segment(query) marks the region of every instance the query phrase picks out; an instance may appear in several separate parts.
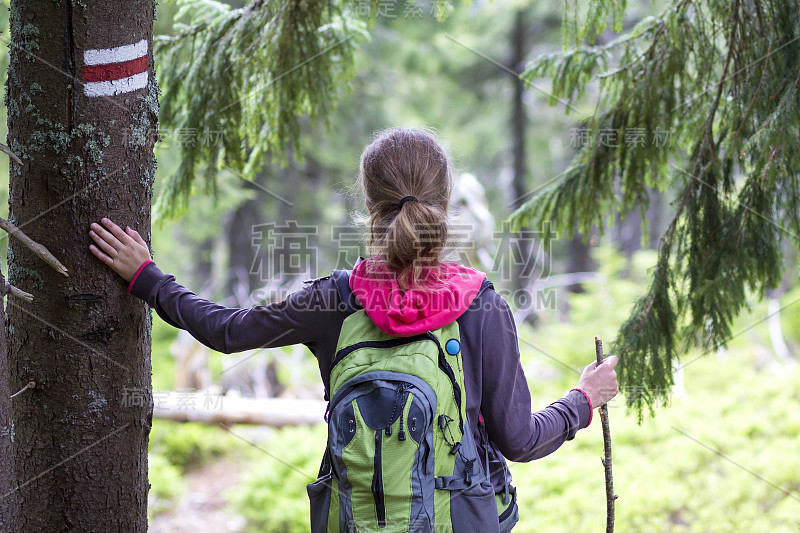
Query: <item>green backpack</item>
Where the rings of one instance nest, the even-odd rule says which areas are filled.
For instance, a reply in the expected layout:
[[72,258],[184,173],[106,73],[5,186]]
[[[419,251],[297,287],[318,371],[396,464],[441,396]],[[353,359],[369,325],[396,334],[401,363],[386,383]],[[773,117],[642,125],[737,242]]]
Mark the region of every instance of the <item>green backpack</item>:
[[[408,337],[393,337],[382,332],[360,307],[349,288],[347,271],[334,270],[332,274],[342,303],[350,314],[344,320],[330,369],[330,390],[326,391],[328,440],[318,479],[307,487],[311,505],[311,532],[475,532],[501,531],[494,490],[484,471],[466,416],[463,367],[458,323],[454,322],[439,329]],[[492,285],[484,281],[479,294]]]

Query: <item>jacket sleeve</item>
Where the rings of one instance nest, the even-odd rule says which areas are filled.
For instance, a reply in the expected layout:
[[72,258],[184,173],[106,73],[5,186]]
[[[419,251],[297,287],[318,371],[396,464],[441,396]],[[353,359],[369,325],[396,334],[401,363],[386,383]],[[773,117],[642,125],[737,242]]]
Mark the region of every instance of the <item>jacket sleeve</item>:
[[486,306],[487,315],[482,332],[482,371],[483,377],[481,407],[489,437],[504,456],[512,461],[527,462],[544,457],[556,450],[567,440],[572,440],[578,430],[588,426],[592,413],[588,400],[581,391],[573,390],[540,411],[531,413],[531,396],[520,360],[517,332],[511,311],[506,301],[494,291],[487,291],[493,298],[491,306]]
[[210,348],[223,353],[232,353],[251,349],[276,347],[302,343],[312,347],[322,336],[324,325],[322,298],[319,291],[309,285],[291,294],[282,302],[256,306],[249,309],[228,307],[205,300],[178,283],[173,275],[164,273],[153,263],[148,263],[131,283],[130,293],[147,302],[163,320],[175,327],[184,329],[199,341]]

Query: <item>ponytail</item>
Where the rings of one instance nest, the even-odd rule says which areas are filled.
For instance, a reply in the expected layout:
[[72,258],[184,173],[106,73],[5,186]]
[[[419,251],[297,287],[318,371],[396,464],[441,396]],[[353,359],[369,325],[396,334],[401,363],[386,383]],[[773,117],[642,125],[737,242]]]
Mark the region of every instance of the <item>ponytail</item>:
[[451,165],[448,157],[432,135],[424,130],[393,128],[379,133],[361,155],[358,183],[370,214],[368,240],[369,253],[388,267],[401,287],[406,288],[416,285],[426,274],[426,270],[438,267],[448,236],[448,219],[447,208],[452,187]]

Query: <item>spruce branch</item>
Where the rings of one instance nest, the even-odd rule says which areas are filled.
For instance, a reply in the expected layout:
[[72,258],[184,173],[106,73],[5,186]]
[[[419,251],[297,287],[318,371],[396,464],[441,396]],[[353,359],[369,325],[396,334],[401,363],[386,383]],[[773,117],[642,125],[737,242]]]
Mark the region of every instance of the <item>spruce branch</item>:
[[[576,45],[573,49],[541,55],[529,64],[523,79],[552,78],[552,103],[582,97],[589,84],[598,84],[600,93],[595,112],[579,125],[589,139],[578,148],[563,177],[534,196],[509,216],[513,230],[549,221],[557,235],[603,233],[614,214],[624,219],[629,213],[639,211],[643,234],[648,233],[646,210],[654,192],[674,191],[669,223],[659,241],[657,260],[647,292],[637,300],[613,343],[620,358],[618,373],[628,404],[639,416],[660,401],[666,403],[673,382],[672,373],[682,350],[695,346],[706,352],[725,346],[734,320],[753,294],[758,297],[781,281],[784,240],[789,239],[800,246],[800,90],[800,8],[779,0],[756,2],[701,0],[672,0],[658,16],[641,21],[633,31],[603,46]],[[671,144],[628,145],[625,141],[600,143],[600,131],[608,129],[622,135],[637,127],[652,135],[657,127],[669,132]],[[619,1],[603,8],[601,0],[592,0],[584,27],[565,26],[565,30],[582,37],[605,26],[596,18],[620,7]]]
[[353,77],[355,45],[367,36],[365,24],[348,13],[342,0],[311,2],[252,0],[239,10],[213,0],[178,0],[179,11],[175,18],[186,22],[177,26],[178,34],[154,38],[154,51],[159,61],[159,85],[163,94],[159,116],[162,130],[177,133],[180,157],[177,171],[167,179],[155,203],[156,218],[181,214],[187,208],[190,195],[198,188],[216,197],[218,172],[225,167],[250,181],[268,163],[288,164],[290,154],[301,161],[300,130],[302,118],[318,118],[326,125],[339,88]]
[[45,261],[48,265],[61,274],[68,277],[68,269],[63,265],[42,245],[34,241],[30,238],[16,226],[4,218],[0,217],[0,228],[15,238],[31,250],[35,254]]
[[0,151],[1,151],[6,154],[13,160],[18,164],[23,164],[23,162],[7,145],[0,143]]
[[29,302],[33,301],[33,295],[22,290],[8,283],[4,282],[3,285],[0,285],[0,296],[4,296],[10,294],[15,297]]
[[12,399],[25,391],[30,389],[34,389],[36,385],[35,381],[29,381],[24,387],[15,393],[11,394],[10,398]]

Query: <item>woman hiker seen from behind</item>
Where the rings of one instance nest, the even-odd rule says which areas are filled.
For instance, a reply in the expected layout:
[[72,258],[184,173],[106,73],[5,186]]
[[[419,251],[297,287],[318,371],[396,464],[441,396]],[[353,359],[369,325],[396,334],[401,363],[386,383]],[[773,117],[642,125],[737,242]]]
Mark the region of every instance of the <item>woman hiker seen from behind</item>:
[[595,360],[586,366],[575,388],[540,411],[531,413],[531,396],[520,361],[516,328],[509,306],[480,271],[441,260],[447,237],[449,199],[452,187],[451,162],[432,134],[422,130],[395,128],[379,133],[361,155],[358,182],[368,209],[368,257],[356,263],[352,271],[334,270],[332,275],[312,280],[281,302],[247,308],[229,308],[198,297],[152,263],[146,243],[136,231],[105,218],[91,225],[92,253],[130,283],[127,291],[147,302],[169,324],[184,329],[209,348],[225,353],[304,343],[316,357],[328,402],[328,443],[319,442],[323,457],[318,480],[308,486],[312,531],[509,531],[518,520],[517,498],[505,460],[528,462],[552,453],[592,421],[592,411],[618,394],[614,355],[598,366]]

